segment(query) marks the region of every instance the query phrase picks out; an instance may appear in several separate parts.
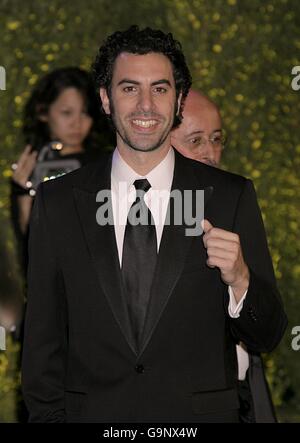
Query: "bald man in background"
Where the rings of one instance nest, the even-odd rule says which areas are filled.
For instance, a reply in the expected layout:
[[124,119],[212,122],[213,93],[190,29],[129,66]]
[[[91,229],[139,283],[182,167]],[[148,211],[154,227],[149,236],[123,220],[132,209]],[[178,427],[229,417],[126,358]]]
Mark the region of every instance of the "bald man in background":
[[[172,132],[171,143],[181,154],[189,158],[206,164],[215,167],[219,166],[226,139],[222,126],[221,116],[218,108],[213,101],[203,94],[195,90],[190,90],[185,102],[183,113],[183,120],[179,127]],[[243,422],[276,422],[276,418],[260,355],[251,353],[247,351],[244,345],[241,342],[237,347],[239,389],[240,403],[240,420]]]
[[172,133],[171,141],[174,147],[183,155],[187,157],[215,167],[219,165],[221,158],[222,151],[225,141],[224,132],[222,129],[221,115],[216,105],[207,97],[201,93],[195,90],[191,90],[186,99],[183,112],[183,119],[181,124]]

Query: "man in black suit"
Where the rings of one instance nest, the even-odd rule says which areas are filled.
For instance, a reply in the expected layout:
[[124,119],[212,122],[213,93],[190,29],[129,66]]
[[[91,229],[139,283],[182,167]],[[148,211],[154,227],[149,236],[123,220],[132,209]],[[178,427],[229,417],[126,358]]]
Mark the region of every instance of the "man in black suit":
[[[236,342],[243,341],[252,351],[269,352],[279,343],[286,326],[286,319],[276,286],[263,226],[252,183],[243,178],[185,158],[171,148],[170,131],[180,121],[181,107],[191,85],[191,78],[179,43],[161,31],[131,27],[127,31],[114,33],[100,48],[94,67],[96,83],[100,91],[103,109],[111,118],[117,132],[117,147],[112,156],[40,186],[35,202],[30,231],[28,283],[29,287],[23,363],[23,391],[32,422],[238,422],[238,414]],[[199,190],[204,190],[205,218],[203,222],[204,236],[199,228]]]
[[[197,90],[191,89],[185,101],[182,116],[183,118],[181,124],[172,132],[171,141],[172,146],[185,156],[192,159],[215,167],[219,166],[222,154],[226,141],[226,136],[222,127],[222,119],[218,108],[215,103],[206,96]],[[263,422],[276,423],[276,417],[268,385],[265,376],[262,358],[259,354],[247,351],[243,343],[236,344],[238,363],[238,389],[240,404],[240,408],[239,413],[241,422],[254,422],[259,423]]]

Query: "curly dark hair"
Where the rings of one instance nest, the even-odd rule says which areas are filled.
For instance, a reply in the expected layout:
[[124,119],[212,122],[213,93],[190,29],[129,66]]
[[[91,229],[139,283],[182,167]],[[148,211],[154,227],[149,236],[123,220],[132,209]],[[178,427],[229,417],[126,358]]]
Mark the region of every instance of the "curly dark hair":
[[102,115],[100,111],[101,104],[100,99],[95,93],[93,80],[91,74],[84,70],[77,67],[66,67],[54,70],[41,78],[33,90],[31,95],[24,108],[24,115],[23,132],[26,144],[31,144],[35,150],[39,150],[43,146],[51,140],[49,130],[48,124],[40,119],[40,116],[48,113],[50,107],[66,88],[74,88],[81,93],[85,101],[88,114],[93,120],[93,124],[89,133],[83,144],[85,149],[96,148],[96,145],[102,140],[105,135],[109,143],[114,143],[114,139],[108,125],[106,120]]
[[144,29],[140,30],[136,24],[123,31],[118,31],[109,36],[100,47],[92,68],[97,91],[101,88],[105,88],[109,97],[111,97],[111,86],[114,64],[116,59],[120,53],[125,52],[142,55],[153,52],[157,53],[161,53],[169,59],[172,65],[176,91],[176,99],[182,92],[182,99],[181,106],[178,117],[174,119],[174,127],[181,123],[183,104],[191,85],[192,81],[191,75],[184,56],[181,45],[178,41],[174,39],[171,33],[166,34],[160,30],[155,30],[148,27]]

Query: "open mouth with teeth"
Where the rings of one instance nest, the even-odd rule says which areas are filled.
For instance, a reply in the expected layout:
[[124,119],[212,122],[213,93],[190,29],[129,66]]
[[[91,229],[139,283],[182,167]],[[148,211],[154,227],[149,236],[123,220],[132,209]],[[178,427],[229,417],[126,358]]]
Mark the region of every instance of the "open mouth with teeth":
[[158,125],[158,121],[153,119],[146,120],[134,119],[135,120],[131,120],[132,125],[137,128],[144,130],[150,130],[154,128],[154,127]]

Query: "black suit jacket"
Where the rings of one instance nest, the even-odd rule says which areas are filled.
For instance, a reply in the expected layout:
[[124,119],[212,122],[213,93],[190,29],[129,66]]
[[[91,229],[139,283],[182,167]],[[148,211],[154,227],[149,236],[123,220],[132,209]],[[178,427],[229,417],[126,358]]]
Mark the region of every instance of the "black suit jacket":
[[228,316],[228,287],[221,282],[219,270],[206,267],[206,253],[201,236],[193,237],[185,235],[185,225],[165,225],[162,236],[140,352],[136,353],[123,290],[114,229],[112,225],[100,226],[96,223],[97,202],[96,195],[100,189],[110,189],[111,157],[40,186],[33,209],[30,232],[28,283],[29,287],[23,362],[23,390],[31,421],[132,422],[195,422],[238,421],[236,341],[243,341],[249,349],[258,352],[269,352],[278,344],[286,326],[286,319],[276,286],[262,221],[252,183],[242,177],[213,168],[185,158],[176,152],[172,189],[206,189],[205,217],[218,227],[240,234],[245,259],[250,269],[250,286],[240,317],[234,320]]

